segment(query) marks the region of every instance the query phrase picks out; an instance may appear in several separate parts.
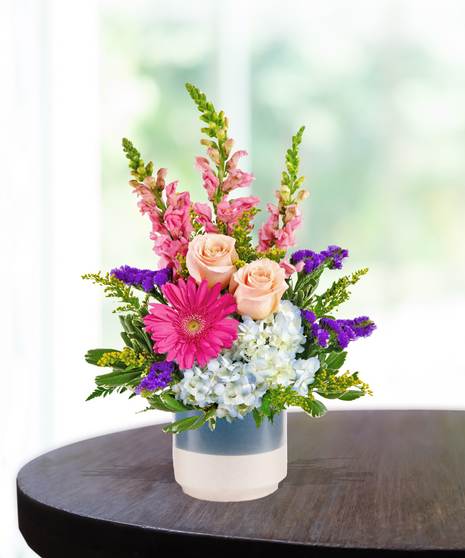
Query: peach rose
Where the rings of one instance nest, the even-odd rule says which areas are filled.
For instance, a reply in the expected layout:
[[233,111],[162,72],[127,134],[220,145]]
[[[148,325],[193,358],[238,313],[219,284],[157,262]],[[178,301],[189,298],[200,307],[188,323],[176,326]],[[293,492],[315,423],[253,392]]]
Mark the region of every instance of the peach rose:
[[237,271],[232,262],[238,259],[237,253],[234,247],[236,241],[234,238],[220,234],[209,233],[195,237],[189,244],[186,260],[187,269],[192,277],[194,277],[199,284],[205,277],[208,281],[208,287],[211,288],[219,281],[224,289],[229,284],[232,274]]
[[246,265],[238,270],[232,277],[229,288],[230,293],[235,297],[238,305],[237,310],[237,314],[250,316],[254,321],[265,318],[271,313],[276,311],[280,300],[284,292],[288,287],[285,281],[285,270],[280,267],[277,263],[266,258],[263,258]]

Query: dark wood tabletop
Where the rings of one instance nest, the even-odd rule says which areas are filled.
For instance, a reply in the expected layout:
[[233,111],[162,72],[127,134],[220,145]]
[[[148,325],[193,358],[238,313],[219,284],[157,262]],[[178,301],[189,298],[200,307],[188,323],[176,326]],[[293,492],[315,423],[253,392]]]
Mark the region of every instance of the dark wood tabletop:
[[18,504],[20,529],[29,546],[44,558],[102,558],[255,557],[400,556],[421,557],[465,555],[465,412],[455,411],[334,411],[317,420],[300,413],[290,413],[288,426],[289,456],[289,474],[274,494],[258,500],[238,503],[219,503],[200,501],[187,496],[174,481],[171,458],[171,436],[163,433],[160,425],[120,432],[79,442],[50,452],[28,463],[18,474]]

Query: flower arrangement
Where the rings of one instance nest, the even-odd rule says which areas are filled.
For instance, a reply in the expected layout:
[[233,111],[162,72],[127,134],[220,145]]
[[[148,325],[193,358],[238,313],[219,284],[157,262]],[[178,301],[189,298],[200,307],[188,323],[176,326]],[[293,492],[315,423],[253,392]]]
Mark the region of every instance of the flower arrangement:
[[305,177],[298,177],[299,161],[298,153],[304,127],[292,138],[280,189],[274,192],[279,203],[267,205],[268,218],[258,231],[259,246],[252,246],[253,219],[260,199],[252,196],[229,199],[232,190],[249,186],[255,177],[239,169],[238,164],[247,151],[232,152],[235,141],[228,137],[228,120],[194,85],[185,85],[201,114],[200,118],[206,125],[201,130],[209,138],[200,140],[207,149],[207,157],[196,156],[194,168],[200,171],[209,203],[191,203],[189,192],[177,192],[177,181],[166,184],[167,169],[162,168],[153,176],[153,162],[146,164],[130,141],[122,139],[133,179],[129,182],[139,199],[137,204],[141,213],[150,217],[155,254],[159,257],[157,271],[138,269],[125,265],[102,276],[101,272],[82,276],[104,287],[105,296],[118,298],[123,305],[116,308],[123,330],[121,334],[125,346],[122,350],[98,349],[88,351],[85,358],[90,364],[112,368],[111,372],[95,377],[97,387],[87,400],[116,392],[144,398],[148,408],[172,412],[198,410],[200,414],[179,420],[165,427],[164,432],[176,433],[199,428],[207,422],[213,431],[217,420],[223,418],[231,422],[252,413],[258,428],[265,418],[271,420],[287,406],[298,406],[315,418],[327,411],[320,398],[353,400],[371,392],[355,373],[341,372],[350,342],[370,335],[377,326],[366,316],[350,319],[336,319],[332,314],[350,295],[348,287],[358,282],[369,269],[363,269],[337,280],[322,294],[315,293],[324,270],[340,270],[349,252],[335,245],[317,253],[308,249],[295,251],[286,259],[288,249],[296,245],[295,234],[302,224],[300,205],[309,193],[301,187]]

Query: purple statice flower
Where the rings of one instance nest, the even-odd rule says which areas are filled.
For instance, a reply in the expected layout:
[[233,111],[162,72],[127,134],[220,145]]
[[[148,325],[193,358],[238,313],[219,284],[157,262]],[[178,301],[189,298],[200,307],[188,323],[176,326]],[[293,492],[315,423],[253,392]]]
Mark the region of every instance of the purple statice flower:
[[362,337],[368,337],[377,328],[376,324],[366,316],[362,316],[351,320],[349,319],[341,319],[335,320],[327,318],[320,319],[319,325],[325,329],[335,333],[339,348],[343,349],[347,347],[350,341],[356,340]]
[[144,388],[148,391],[153,391],[157,389],[162,389],[168,386],[171,381],[171,376],[174,369],[174,362],[163,361],[152,364],[149,373],[135,389],[135,393],[139,395]]
[[327,347],[330,336],[328,332],[324,329],[319,327],[318,323],[313,323],[312,327],[311,328],[311,336],[312,338],[316,338],[318,344],[322,347]]
[[316,254],[314,252],[310,250],[300,250],[295,252],[294,252],[291,257],[291,263],[294,265],[307,258],[312,257]]
[[315,314],[312,311],[308,310],[304,310],[300,309],[301,315],[305,320],[311,324],[312,324],[315,322],[316,318]]
[[113,275],[127,285],[133,285],[137,287],[142,287],[147,292],[153,289],[155,285],[160,286],[172,280],[172,268],[164,268],[158,271],[146,270],[148,269],[142,270],[125,265],[115,269],[111,270],[111,274]]
[[319,253],[316,253],[310,250],[299,250],[292,254],[291,259],[291,263],[295,265],[300,262],[304,261],[304,271],[308,274],[313,272],[323,265],[327,265],[331,269],[342,269],[343,260],[348,257],[349,253],[347,250],[334,245],[330,245],[327,250],[324,250]]

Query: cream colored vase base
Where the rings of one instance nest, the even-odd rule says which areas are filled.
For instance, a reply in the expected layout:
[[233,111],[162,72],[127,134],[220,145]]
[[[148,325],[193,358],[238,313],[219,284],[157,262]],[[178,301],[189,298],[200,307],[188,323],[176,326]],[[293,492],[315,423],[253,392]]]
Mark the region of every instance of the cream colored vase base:
[[253,500],[267,496],[277,490],[279,482],[285,478],[287,473],[287,444],[275,450],[259,454],[227,456],[199,453],[183,450],[173,446],[173,459],[175,479],[185,493],[198,499],[221,502],[229,502]]

